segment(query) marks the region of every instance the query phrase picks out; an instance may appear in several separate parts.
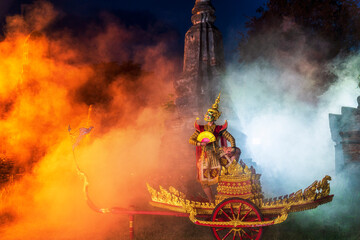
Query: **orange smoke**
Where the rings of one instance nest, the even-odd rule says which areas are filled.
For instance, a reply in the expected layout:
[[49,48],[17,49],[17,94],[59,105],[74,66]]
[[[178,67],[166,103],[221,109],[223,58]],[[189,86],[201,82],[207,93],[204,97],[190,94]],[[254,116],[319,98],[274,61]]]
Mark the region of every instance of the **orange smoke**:
[[[2,239],[106,239],[114,227],[119,228],[119,221],[125,221],[125,230],[127,225],[126,217],[102,215],[91,211],[85,202],[82,190],[82,183],[76,172],[67,129],[69,123],[73,128],[85,126],[87,121],[87,111],[90,104],[94,105],[91,117],[91,125],[95,127],[89,137],[85,139],[75,151],[80,167],[88,174],[90,183],[90,195],[95,203],[103,207],[120,206],[125,208],[144,196],[145,182],[161,164],[161,148],[162,136],[165,130],[165,120],[169,115],[162,106],[173,91],[172,84],[175,68],[173,60],[166,57],[166,41],[161,41],[155,46],[141,46],[129,53],[123,41],[135,38],[138,30],[130,30],[113,23],[107,25],[106,30],[97,34],[82,45],[94,47],[88,48],[80,47],[80,40],[73,37],[68,33],[59,31],[49,34],[49,24],[56,20],[57,12],[50,3],[38,2],[29,7],[23,16],[7,17],[7,32],[4,40],[0,44],[0,123],[1,154],[15,162],[16,167],[22,175],[20,179],[0,190],[0,230]],[[117,44],[115,50],[111,52],[111,45]],[[114,51],[120,57],[114,60]],[[131,55],[133,62],[128,60]]]

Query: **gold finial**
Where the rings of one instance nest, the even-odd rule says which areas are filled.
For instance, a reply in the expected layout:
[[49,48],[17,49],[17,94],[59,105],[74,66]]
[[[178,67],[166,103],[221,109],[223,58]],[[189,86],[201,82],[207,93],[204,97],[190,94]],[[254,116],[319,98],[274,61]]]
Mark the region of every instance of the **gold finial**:
[[218,108],[218,106],[220,102],[220,98],[221,92],[220,92],[216,100],[215,101],[215,102],[212,106],[212,108],[217,110]]
[[216,121],[221,115],[221,111],[220,113],[218,109],[219,108],[220,98],[221,93],[220,91],[219,95],[215,101],[215,102],[212,106],[212,108],[208,109],[208,110],[204,118],[204,120],[208,122],[212,121]]

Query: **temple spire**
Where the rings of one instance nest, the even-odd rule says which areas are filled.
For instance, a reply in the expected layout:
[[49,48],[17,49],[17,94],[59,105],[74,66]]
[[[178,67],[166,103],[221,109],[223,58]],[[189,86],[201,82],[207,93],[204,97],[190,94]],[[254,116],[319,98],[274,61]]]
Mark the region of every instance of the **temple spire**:
[[214,23],[216,18],[215,15],[215,10],[213,6],[212,5],[210,0],[196,0],[194,8],[192,10],[192,14],[191,20],[194,26],[195,25],[201,23],[209,23],[213,24]]
[[185,36],[184,59],[182,76],[174,83],[175,88],[178,96],[176,100],[176,104],[182,115],[186,115],[190,117],[197,116],[201,116],[205,113],[208,106],[216,97],[221,87],[221,75],[224,69],[224,56],[222,38],[221,32],[214,26],[215,18],[215,9],[209,0],[196,0],[192,12],[191,21],[193,25],[187,32]]

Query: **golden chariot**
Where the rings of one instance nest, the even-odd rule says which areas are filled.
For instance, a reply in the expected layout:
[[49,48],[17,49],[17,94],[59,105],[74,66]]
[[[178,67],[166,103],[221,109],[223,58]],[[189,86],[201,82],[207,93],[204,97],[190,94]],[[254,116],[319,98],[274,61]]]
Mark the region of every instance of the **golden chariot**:
[[160,186],[158,191],[153,188],[148,184],[147,187],[151,197],[150,205],[180,213],[188,214],[189,218],[194,224],[204,226],[210,227],[215,239],[219,240],[232,239],[250,239],[257,240],[261,239],[264,227],[281,223],[285,221],[290,213],[313,209],[321,205],[332,201],[334,195],[330,195],[330,186],[328,181],[331,180],[331,176],[326,176],[320,181],[315,181],[308,187],[304,191],[300,190],[291,194],[268,199],[264,198],[261,187],[260,178],[261,175],[256,173],[254,168],[249,169],[242,161],[240,163],[233,161],[228,168],[223,168],[219,177],[219,181],[215,198],[215,203],[211,203],[203,201],[194,201],[187,199],[185,195],[172,187],[167,190]]

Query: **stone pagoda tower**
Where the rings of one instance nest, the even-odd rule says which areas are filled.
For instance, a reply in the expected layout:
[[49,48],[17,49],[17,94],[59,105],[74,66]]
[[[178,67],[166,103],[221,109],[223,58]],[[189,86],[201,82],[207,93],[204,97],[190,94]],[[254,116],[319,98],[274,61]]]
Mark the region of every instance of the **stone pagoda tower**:
[[187,32],[185,36],[184,58],[183,71],[181,77],[174,82],[175,89],[177,94],[176,105],[180,115],[187,119],[194,121],[195,117],[201,117],[211,105],[214,101],[220,90],[221,82],[221,76],[224,70],[224,55],[222,37],[221,32],[214,26],[215,18],[215,10],[210,0],[196,0],[195,5],[192,10],[192,15],[191,19],[193,26]]
[[360,95],[357,99],[358,103],[358,108],[342,107],[340,115],[336,114],[329,114],[329,120],[332,139],[335,143],[335,164],[336,172],[340,171],[344,168],[351,163],[356,163],[360,164]]

